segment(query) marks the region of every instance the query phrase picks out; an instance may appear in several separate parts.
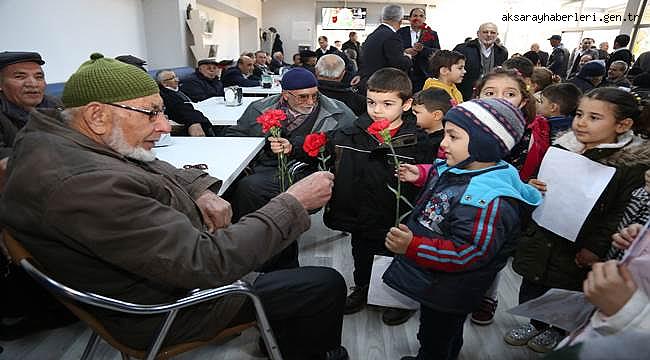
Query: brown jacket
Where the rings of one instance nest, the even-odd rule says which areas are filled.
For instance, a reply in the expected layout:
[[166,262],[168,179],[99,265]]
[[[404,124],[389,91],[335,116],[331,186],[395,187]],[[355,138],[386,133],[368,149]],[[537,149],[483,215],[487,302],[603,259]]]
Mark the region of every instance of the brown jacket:
[[[282,194],[270,201],[265,207],[234,224],[213,234],[208,233],[195,199],[207,189],[216,191],[221,182],[198,170],[179,170],[162,161],[144,163],[128,159],[65,125],[62,120],[35,112],[15,141],[13,158],[9,161],[8,176],[4,196],[0,202],[1,221],[14,231],[17,238],[56,279],[69,286],[136,303],[152,304],[170,301],[186,294],[190,289],[214,287],[231,283],[250,272],[292,242],[309,227],[310,221],[306,211],[292,195]],[[209,337],[226,325],[236,313],[244,299],[237,297],[181,312],[174,323],[166,344],[192,339]],[[160,323],[160,317],[151,317],[145,320],[103,311],[93,310],[115,337],[137,348],[143,348],[149,344],[154,330]]]

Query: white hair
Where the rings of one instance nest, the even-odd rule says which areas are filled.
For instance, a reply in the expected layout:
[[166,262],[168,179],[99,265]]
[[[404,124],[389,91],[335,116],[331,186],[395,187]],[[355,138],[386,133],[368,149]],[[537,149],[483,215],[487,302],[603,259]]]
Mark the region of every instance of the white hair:
[[119,125],[119,121],[114,116],[113,125],[111,132],[105,140],[106,141],[106,145],[116,152],[128,158],[144,162],[150,162],[155,160],[155,155],[152,151],[139,147],[135,147],[128,144],[124,139],[124,134],[122,129]]
[[345,69],[345,63],[341,57],[335,54],[328,54],[321,57],[316,63],[315,68],[316,75],[321,77],[335,79],[339,78],[343,73]]
[[382,16],[381,19],[385,21],[390,21],[397,22],[401,21],[404,15],[404,10],[400,5],[394,4],[390,4],[383,7],[381,12]]

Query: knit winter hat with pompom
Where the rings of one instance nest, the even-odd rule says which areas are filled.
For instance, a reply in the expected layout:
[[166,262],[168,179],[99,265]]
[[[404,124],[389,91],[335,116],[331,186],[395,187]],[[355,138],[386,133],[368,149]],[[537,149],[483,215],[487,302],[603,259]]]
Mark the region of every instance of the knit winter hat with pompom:
[[113,103],[147,96],[159,93],[159,89],[155,81],[145,72],[135,66],[127,64],[111,58],[107,58],[99,53],[93,53],[88,61],[84,62],[68,80],[65,85],[62,96],[63,103],[66,108],[79,107],[94,101],[104,103]]

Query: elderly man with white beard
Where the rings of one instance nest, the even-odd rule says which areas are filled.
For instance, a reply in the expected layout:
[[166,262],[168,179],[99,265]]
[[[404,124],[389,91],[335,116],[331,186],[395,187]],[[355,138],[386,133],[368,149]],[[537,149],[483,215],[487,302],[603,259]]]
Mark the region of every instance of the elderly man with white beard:
[[[155,158],[152,148],[161,135],[170,131],[157,84],[148,75],[135,67],[95,53],[67,80],[62,99],[66,108],[61,115],[33,112],[27,124],[18,135],[9,164],[5,195],[0,200],[0,216],[19,242],[59,281],[72,287],[134,303],[150,304],[170,302],[194,289],[225,285],[243,277],[291,243],[310,226],[308,210],[323,206],[331,196],[334,176],[328,172],[318,172],[295,184],[257,211],[231,225],[231,206],[215,194],[222,182],[197,169],[178,169]],[[347,359],[347,353],[341,345],[342,315],[346,292],[345,283],[340,274],[331,268],[310,267],[258,275],[253,285],[263,303],[285,359]],[[251,305],[241,297],[230,297],[180,311],[163,346],[211,338],[224,327],[255,320]],[[140,318],[89,308],[115,338],[136,349],[145,350],[162,319],[159,315]]]

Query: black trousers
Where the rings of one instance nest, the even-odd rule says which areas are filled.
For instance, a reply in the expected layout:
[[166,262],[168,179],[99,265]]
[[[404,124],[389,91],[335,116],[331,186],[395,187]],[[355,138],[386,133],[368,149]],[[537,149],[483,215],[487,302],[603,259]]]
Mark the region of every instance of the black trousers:
[[[340,347],[343,321],[343,311],[347,291],[345,281],[337,271],[331,268],[319,267],[300,267],[302,268],[282,270],[260,275],[253,285],[261,299],[282,353],[285,359],[318,359],[326,352]],[[234,325],[251,321],[255,319],[253,304],[248,301],[230,324]]]
[[374,255],[392,256],[394,254],[385,247],[385,235],[376,234],[352,233],[351,238],[352,252],[354,263],[353,277],[356,286],[364,286],[369,285],[370,281],[372,267],[373,263]]
[[425,306],[421,306],[420,311],[420,325],[417,337],[420,343],[420,348],[417,357],[418,360],[453,360],[457,358],[463,344],[463,327],[467,314],[454,314],[438,311]]
[[[239,221],[242,217],[259,209],[265,205],[274,197],[281,193],[281,188],[277,178],[277,167],[257,165],[254,169],[254,173],[243,177],[237,181],[232,190],[229,190],[224,197],[231,202],[233,213],[233,223]],[[298,252],[298,242],[294,242],[268,261],[257,270],[264,273],[282,269],[287,269],[299,267]]]
[[[523,303],[541,296],[549,290],[552,289],[551,288],[533,283],[523,278],[520,286],[519,295],[519,304]],[[536,329],[541,330],[546,329],[549,325],[541,321],[540,321],[531,318],[530,322]]]

